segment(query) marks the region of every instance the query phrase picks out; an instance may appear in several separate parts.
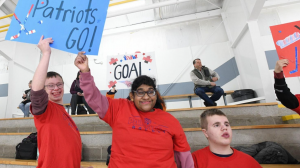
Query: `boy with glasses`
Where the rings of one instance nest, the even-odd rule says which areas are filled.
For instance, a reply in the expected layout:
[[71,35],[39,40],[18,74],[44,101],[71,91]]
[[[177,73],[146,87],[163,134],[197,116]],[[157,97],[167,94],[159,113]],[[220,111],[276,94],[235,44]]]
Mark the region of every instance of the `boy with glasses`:
[[80,134],[76,125],[72,119],[65,110],[63,105],[64,83],[61,75],[55,72],[47,72],[51,53],[51,49],[49,44],[53,42],[52,38],[43,39],[43,35],[38,44],[43,56],[35,72],[32,83],[31,100],[32,102],[31,107],[31,111],[34,116],[35,125],[38,133],[38,142],[39,156],[37,168],[80,168],[81,152],[82,147]]

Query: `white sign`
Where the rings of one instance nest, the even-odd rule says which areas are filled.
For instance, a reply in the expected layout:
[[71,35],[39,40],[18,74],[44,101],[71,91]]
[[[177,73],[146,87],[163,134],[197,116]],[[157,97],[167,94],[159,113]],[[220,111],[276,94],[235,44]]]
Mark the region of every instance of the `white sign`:
[[132,83],[135,78],[142,75],[146,75],[150,77],[155,78],[157,77],[156,68],[156,63],[155,56],[154,52],[144,53],[137,51],[136,53],[128,55],[128,54],[124,55],[120,55],[108,57],[107,74],[107,85],[109,89],[115,86],[116,86],[117,89],[127,89],[131,88]]

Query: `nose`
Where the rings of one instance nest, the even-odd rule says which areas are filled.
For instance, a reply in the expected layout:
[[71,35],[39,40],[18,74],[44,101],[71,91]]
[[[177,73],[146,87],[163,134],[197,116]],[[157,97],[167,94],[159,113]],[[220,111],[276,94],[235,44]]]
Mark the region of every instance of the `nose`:
[[227,129],[226,125],[221,125],[221,130],[227,130]]
[[56,85],[54,85],[54,90],[56,90],[60,88]]
[[145,99],[151,98],[150,97],[146,91],[145,94],[142,98]]

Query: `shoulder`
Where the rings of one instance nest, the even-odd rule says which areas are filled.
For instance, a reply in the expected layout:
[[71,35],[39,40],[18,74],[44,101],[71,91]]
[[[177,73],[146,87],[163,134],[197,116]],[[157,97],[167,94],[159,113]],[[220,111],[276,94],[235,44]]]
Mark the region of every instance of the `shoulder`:
[[240,160],[247,161],[248,163],[251,162],[257,162],[253,157],[243,152],[237,150],[233,148],[234,152],[236,152],[237,156],[237,159]]
[[206,149],[209,147],[204,147],[206,148],[203,148],[193,152],[192,154],[193,158],[196,157],[202,156],[201,157],[205,156],[205,154],[206,154],[208,150]]

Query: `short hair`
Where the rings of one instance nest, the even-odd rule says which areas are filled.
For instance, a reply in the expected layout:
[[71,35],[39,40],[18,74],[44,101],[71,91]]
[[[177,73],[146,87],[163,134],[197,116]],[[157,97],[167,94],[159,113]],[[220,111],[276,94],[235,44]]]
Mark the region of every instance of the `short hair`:
[[32,82],[32,80],[30,80],[29,83],[30,85]]
[[201,62],[201,59],[197,58],[193,60],[193,66],[196,62],[196,60],[200,60]]
[[[156,86],[156,82],[155,78],[149,78],[151,77],[144,75],[140,75],[142,76],[137,77],[133,82],[131,86],[131,92],[134,96],[134,91],[136,91],[138,87],[139,87],[144,84],[145,85],[152,86],[156,92],[156,95],[155,95],[157,98],[156,103],[154,107],[154,108],[158,108],[162,110],[163,110],[163,106],[165,106],[165,102],[164,101],[161,97],[159,92],[157,91]],[[130,96],[129,99],[130,101]]]
[[54,77],[60,77],[62,80],[63,82],[63,80],[62,76],[58,73],[53,71],[49,71],[48,73],[47,71],[47,75],[46,79],[48,79]]
[[200,120],[201,124],[200,122],[201,126],[201,129],[206,129],[207,131],[208,126],[207,117],[216,115],[221,116],[225,116],[226,118],[226,116],[221,110],[217,109],[210,109],[205,111],[201,114],[200,118],[201,122]]

